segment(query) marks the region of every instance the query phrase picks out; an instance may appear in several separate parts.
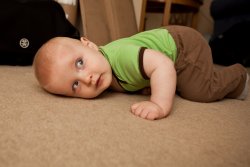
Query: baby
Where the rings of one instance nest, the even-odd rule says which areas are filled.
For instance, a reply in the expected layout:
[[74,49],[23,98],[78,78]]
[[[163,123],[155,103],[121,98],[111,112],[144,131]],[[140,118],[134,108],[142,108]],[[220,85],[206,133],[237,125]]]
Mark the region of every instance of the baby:
[[196,30],[183,26],[168,26],[139,33],[133,36],[114,41],[104,46],[99,47],[94,43],[83,37],[79,40],[63,37],[57,37],[52,39],[47,42],[38,50],[33,63],[36,77],[42,88],[51,93],[68,96],[84,98],[92,98],[96,97],[106,90],[109,89],[120,92],[142,92],[151,93],[150,100],[136,103],[131,106],[131,112],[137,116],[147,119],[152,120],[163,118],[170,114],[173,104],[176,91],[180,96],[189,100],[200,102],[211,102],[226,98],[246,99],[248,91],[248,81],[249,77],[245,68],[241,64],[236,64],[228,67],[214,68],[210,47],[205,39]]

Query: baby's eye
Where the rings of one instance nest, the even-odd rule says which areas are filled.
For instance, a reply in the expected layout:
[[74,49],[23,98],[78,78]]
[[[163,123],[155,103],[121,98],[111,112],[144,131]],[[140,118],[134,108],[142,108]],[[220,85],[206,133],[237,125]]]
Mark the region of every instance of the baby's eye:
[[76,60],[75,65],[77,68],[82,68],[84,64],[84,60],[83,62],[82,58],[80,58]]
[[79,81],[75,81],[72,86],[73,93],[74,92],[75,92],[79,85]]

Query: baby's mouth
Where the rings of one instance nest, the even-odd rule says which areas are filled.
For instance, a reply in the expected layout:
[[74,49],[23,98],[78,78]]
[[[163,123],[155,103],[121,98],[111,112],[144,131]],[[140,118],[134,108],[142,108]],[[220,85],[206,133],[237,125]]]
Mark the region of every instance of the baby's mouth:
[[102,79],[101,81],[102,75],[100,75],[96,82],[96,87],[99,87],[101,85]]

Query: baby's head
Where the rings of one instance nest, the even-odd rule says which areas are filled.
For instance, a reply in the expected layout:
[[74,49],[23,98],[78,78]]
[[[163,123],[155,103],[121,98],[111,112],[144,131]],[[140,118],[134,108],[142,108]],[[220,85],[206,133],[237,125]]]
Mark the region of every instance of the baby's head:
[[57,37],[50,40],[43,45],[37,52],[35,56],[33,64],[35,72],[35,75],[38,81],[42,88],[51,93],[56,94],[68,96],[87,98],[93,98],[97,96],[107,89],[110,85],[112,80],[112,71],[110,65],[106,59],[99,50],[95,44],[84,38],[80,40],[64,37]]

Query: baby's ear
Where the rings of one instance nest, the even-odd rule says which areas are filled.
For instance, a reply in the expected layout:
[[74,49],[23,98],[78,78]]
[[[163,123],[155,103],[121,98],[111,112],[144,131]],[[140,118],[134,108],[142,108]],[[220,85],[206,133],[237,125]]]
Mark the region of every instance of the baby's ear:
[[97,51],[99,50],[97,45],[86,38],[85,37],[81,37],[81,39],[80,39],[82,43],[84,46],[88,46],[88,47],[93,49]]
[[89,44],[90,42],[87,38],[83,37],[80,38],[81,41],[85,46]]

